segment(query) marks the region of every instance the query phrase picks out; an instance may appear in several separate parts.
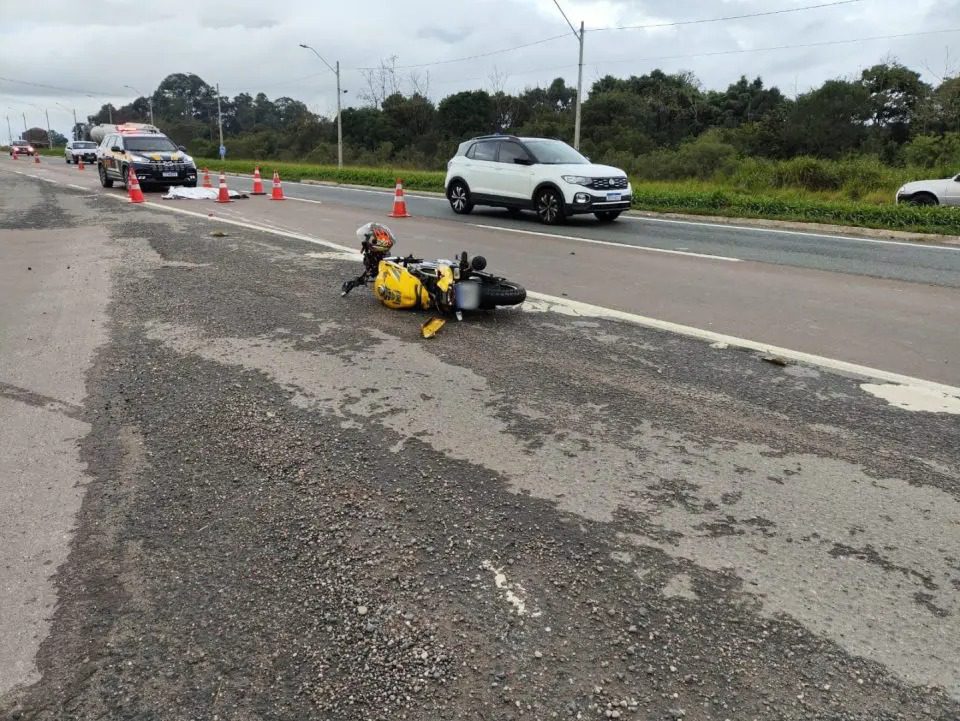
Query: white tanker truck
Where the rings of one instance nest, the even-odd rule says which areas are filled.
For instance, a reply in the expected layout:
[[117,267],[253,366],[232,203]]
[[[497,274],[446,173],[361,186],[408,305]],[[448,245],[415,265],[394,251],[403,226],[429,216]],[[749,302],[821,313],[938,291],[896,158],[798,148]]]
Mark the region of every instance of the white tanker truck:
[[122,124],[101,124],[91,128],[89,134],[91,140],[97,143],[101,143],[106,135],[112,133],[131,133],[136,132],[161,134],[161,132],[158,128],[150,124],[138,123],[126,123]]

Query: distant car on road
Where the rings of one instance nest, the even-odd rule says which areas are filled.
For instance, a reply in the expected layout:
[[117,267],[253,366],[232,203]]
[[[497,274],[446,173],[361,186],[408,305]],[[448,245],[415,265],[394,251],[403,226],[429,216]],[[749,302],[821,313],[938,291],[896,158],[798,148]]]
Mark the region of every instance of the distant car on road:
[[960,174],[950,178],[916,181],[907,183],[900,187],[896,194],[896,202],[918,205],[960,206]]
[[15,148],[18,155],[35,155],[37,151],[30,143],[24,140],[13,140],[9,149],[9,154],[12,158]]
[[467,214],[477,205],[507,208],[514,215],[525,209],[533,209],[542,223],[551,224],[562,223],[569,215],[593,213],[600,221],[611,222],[630,207],[632,190],[626,173],[618,168],[593,163],[563,141],[540,138],[526,138],[507,135],[493,135],[474,138],[460,145],[456,155],[449,161],[445,184],[446,194],[454,213]]
[[77,162],[82,158],[85,162],[92,163],[96,162],[97,143],[90,141],[85,141],[75,140],[73,141],[68,141],[65,147],[65,162],[68,164]]

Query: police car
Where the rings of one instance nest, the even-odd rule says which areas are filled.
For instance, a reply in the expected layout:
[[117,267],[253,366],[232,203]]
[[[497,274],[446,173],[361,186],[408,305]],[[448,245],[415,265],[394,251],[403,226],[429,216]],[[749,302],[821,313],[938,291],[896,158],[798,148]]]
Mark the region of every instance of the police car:
[[112,187],[115,181],[126,184],[131,167],[141,185],[197,187],[197,169],[193,160],[185,151],[184,147],[179,147],[161,132],[145,130],[141,127],[126,129],[122,126],[117,126],[116,130],[106,133],[97,151],[97,162],[100,181],[104,188]]

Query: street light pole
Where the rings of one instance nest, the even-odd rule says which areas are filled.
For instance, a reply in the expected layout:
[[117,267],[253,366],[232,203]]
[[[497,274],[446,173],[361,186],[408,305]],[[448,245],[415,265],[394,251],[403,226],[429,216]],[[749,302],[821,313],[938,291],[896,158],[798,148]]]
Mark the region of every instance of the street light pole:
[[48,139],[48,147],[52,149],[53,147],[53,141],[51,128],[49,120],[49,114],[48,109],[44,109],[47,127]]
[[74,122],[73,127],[71,131],[71,135],[73,140],[78,140],[81,139],[77,137],[77,120],[76,111],[75,107],[71,109],[60,103],[56,101],[53,102],[57,105],[68,112],[72,112]]
[[[153,110],[152,95],[147,97],[148,101],[150,121],[150,125],[154,125],[154,115]],[[143,95],[135,88],[129,85],[124,85],[123,87],[133,90],[139,96]],[[112,118],[111,121],[112,124]]]
[[584,22],[581,21],[579,33],[568,18],[557,0],[554,0],[554,3],[568,24],[575,37],[578,39],[579,47],[578,75],[575,108],[574,148],[578,150],[580,145],[581,125],[582,83],[583,69],[584,36],[585,32]]
[[337,89],[337,125],[338,147],[338,168],[343,168],[343,150],[342,127],[341,95],[347,91],[341,90],[340,65],[338,60],[333,67],[314,48],[308,45],[301,43],[299,47],[310,50],[336,75]]
[[7,115],[6,118],[8,129],[8,136],[9,144],[12,144],[12,134],[9,115]]
[[[219,85],[217,82],[216,89],[217,94],[218,116],[219,144],[222,149],[224,147],[223,138],[222,117],[221,102],[221,98],[219,90]],[[221,160],[225,159],[221,153]]]
[[582,90],[583,70],[584,36],[585,30],[583,21],[581,20],[579,36],[578,34],[579,46],[578,81],[576,95],[574,147],[579,151],[581,132],[581,108]]

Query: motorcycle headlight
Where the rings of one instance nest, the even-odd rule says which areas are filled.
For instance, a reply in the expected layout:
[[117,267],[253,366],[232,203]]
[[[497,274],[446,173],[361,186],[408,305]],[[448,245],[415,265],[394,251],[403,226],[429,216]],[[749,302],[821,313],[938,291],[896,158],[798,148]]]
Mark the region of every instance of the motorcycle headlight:
[[562,179],[567,182],[572,184],[583,185],[585,186],[588,185],[592,182],[592,179],[584,176],[567,175],[562,177]]

